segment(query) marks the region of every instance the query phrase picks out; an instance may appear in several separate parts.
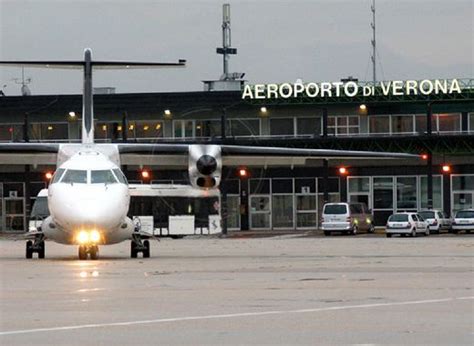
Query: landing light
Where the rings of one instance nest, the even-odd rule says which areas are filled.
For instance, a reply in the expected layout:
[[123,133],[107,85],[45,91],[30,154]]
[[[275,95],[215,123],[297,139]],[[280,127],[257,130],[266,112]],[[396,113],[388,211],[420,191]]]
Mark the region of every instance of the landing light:
[[87,243],[89,239],[89,235],[88,232],[84,231],[80,231],[77,236],[77,241],[81,244]]
[[75,118],[76,117],[76,113],[72,111],[70,113],[69,111],[69,115],[71,118]]
[[451,167],[448,165],[443,165],[442,167],[442,171],[445,173],[449,173],[451,171]]
[[368,107],[364,104],[361,104],[359,107],[359,108],[361,111],[365,111],[367,108]]
[[101,236],[99,232],[96,230],[92,230],[90,233],[90,238],[91,242],[92,242],[96,243],[100,241]]
[[45,173],[45,176],[47,180],[49,180],[53,177],[53,173],[49,172]]
[[150,173],[146,170],[143,170],[141,173],[142,178],[147,179],[150,177]]

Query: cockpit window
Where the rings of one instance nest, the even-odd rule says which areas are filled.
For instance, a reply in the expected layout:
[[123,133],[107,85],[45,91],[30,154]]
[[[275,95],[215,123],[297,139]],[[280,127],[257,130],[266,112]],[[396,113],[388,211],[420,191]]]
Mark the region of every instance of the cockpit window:
[[57,169],[52,179],[51,184],[53,184],[59,182],[60,179],[65,171],[65,169],[64,169],[58,168],[60,169]]
[[91,173],[91,183],[94,184],[112,184],[117,183],[117,180],[111,170],[92,170]]
[[61,180],[61,183],[71,183],[69,184],[75,183],[86,184],[87,182],[87,171],[85,170],[78,170],[68,169]]
[[120,183],[126,184],[127,185],[128,183],[125,176],[124,175],[121,171],[120,169],[113,169],[113,171],[118,179]]

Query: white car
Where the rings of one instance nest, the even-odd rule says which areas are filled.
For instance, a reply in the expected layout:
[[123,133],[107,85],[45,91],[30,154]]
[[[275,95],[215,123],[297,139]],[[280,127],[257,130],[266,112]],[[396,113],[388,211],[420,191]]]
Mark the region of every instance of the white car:
[[425,210],[418,213],[429,225],[430,233],[441,233],[442,229],[448,232],[451,230],[451,225],[452,223],[450,219],[445,216],[444,212],[437,210]]
[[474,231],[474,209],[466,209],[468,210],[463,210],[456,212],[452,224],[452,231],[453,233],[457,233],[461,231],[465,231],[467,233],[471,233],[469,232]]
[[409,235],[415,238],[419,232],[427,236],[430,234],[429,226],[423,219],[423,218],[416,213],[404,212],[406,213],[400,213],[392,214],[389,218],[386,225],[386,237],[392,237],[392,235],[397,234],[404,236]]

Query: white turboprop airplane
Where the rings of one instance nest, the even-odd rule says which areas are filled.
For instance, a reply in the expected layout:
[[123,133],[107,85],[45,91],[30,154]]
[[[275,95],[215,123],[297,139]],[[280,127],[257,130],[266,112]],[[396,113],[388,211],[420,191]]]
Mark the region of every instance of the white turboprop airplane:
[[118,69],[180,67],[186,66],[184,60],[174,63],[121,62],[113,61],[93,61],[90,49],[85,49],[84,61],[0,61],[0,65],[69,69],[83,69],[84,75],[82,125],[82,144],[30,143],[0,143],[0,155],[13,155],[51,153],[57,154],[57,168],[48,189],[48,205],[51,215],[43,221],[37,232],[27,232],[26,257],[31,259],[35,251],[40,259],[45,257],[45,240],[51,240],[61,244],[78,245],[79,259],[98,259],[100,245],[116,244],[131,239],[131,257],[135,257],[141,252],[144,258],[150,256],[150,235],[135,229],[133,222],[127,215],[130,201],[130,196],[127,181],[120,167],[120,155],[128,154],[168,156],[173,155],[188,155],[188,170],[191,183],[194,187],[203,189],[218,188],[221,179],[222,159],[228,157],[289,157],[332,159],[351,158],[396,158],[403,159],[420,157],[412,154],[312,149],[304,149],[223,145],[149,144],[124,143],[120,144],[94,144],[92,69]]

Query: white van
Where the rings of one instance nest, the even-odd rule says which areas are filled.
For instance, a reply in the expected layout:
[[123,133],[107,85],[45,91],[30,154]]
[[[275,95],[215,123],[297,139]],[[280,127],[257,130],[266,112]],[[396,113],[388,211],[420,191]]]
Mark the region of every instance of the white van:
[[321,228],[326,236],[330,236],[332,232],[340,232],[354,235],[361,231],[365,231],[370,233],[374,233],[373,216],[364,203],[328,203],[324,205],[321,220]]

